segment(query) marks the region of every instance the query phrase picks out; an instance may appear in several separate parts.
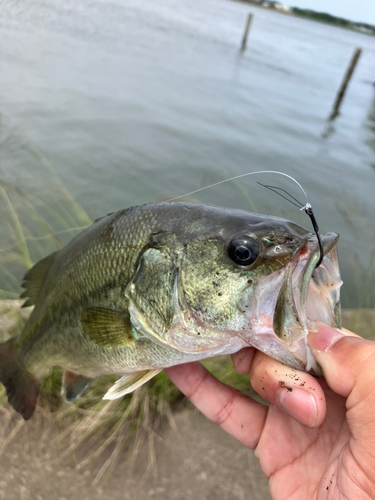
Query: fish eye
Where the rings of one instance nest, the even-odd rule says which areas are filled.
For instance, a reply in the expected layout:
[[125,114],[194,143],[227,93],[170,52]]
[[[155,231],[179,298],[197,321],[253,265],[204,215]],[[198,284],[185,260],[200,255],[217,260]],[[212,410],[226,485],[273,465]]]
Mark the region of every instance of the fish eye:
[[259,252],[259,246],[256,240],[247,236],[241,236],[233,239],[229,244],[227,250],[228,254],[232,261],[239,265],[244,266],[248,266],[254,263],[258,256]]

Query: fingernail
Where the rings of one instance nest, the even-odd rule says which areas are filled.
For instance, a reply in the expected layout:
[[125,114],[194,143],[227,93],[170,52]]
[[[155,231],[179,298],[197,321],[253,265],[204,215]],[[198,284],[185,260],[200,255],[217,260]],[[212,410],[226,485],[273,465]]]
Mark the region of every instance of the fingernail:
[[311,348],[319,351],[328,351],[331,346],[338,340],[344,336],[347,336],[344,332],[340,330],[321,323],[317,323],[319,328],[318,332],[310,332],[308,337],[308,341]]
[[292,391],[282,389],[279,398],[279,402],[278,406],[287,414],[302,424],[308,427],[313,427],[317,419],[317,406],[314,397],[308,392],[302,389],[297,388],[293,388]]

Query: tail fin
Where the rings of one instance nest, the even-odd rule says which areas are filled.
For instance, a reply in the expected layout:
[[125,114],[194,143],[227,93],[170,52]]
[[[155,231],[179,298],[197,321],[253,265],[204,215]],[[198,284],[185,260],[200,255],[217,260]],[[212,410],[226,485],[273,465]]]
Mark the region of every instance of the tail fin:
[[38,380],[31,374],[24,367],[17,357],[16,340],[16,336],[4,343],[0,344],[0,382],[5,386],[9,403],[26,421],[30,418],[35,410],[40,384]]

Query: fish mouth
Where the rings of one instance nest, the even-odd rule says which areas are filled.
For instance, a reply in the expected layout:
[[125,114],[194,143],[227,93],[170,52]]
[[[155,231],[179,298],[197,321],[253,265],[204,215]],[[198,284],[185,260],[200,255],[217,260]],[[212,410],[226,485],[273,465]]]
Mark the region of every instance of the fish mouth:
[[315,321],[323,321],[334,327],[341,327],[341,313],[339,305],[339,289],[342,283],[339,273],[336,247],[339,236],[335,233],[327,233],[321,237],[323,252],[323,258],[319,268],[315,267],[320,259],[320,251],[316,237],[310,239],[295,253],[292,264],[288,269],[286,278],[279,294],[275,309],[273,325],[276,335],[282,340],[291,342],[307,335],[308,330],[316,328]]
[[306,240],[295,253],[291,263],[286,269],[283,281],[274,295],[274,305],[272,329],[273,336],[268,328],[251,338],[250,344],[293,368],[306,371],[321,376],[321,371],[314,359],[307,342],[308,331],[317,331],[316,321],[321,321],[332,327],[341,328],[340,288],[342,284],[338,265],[337,244],[339,237],[336,233],[328,233],[321,236],[321,240],[324,254],[321,264],[316,268],[320,258],[320,251],[317,238],[313,236]]
[[298,308],[298,314],[301,322],[306,329],[311,331],[316,329],[315,321],[321,321],[333,327],[341,328],[341,319],[340,290],[342,283],[340,275],[338,263],[337,246],[339,235],[335,233],[327,233],[321,237],[323,252],[323,259],[318,268],[316,266],[320,258],[320,252],[316,247],[316,239],[308,242],[305,263],[303,258],[300,258],[293,273],[294,289],[294,294],[295,302]]

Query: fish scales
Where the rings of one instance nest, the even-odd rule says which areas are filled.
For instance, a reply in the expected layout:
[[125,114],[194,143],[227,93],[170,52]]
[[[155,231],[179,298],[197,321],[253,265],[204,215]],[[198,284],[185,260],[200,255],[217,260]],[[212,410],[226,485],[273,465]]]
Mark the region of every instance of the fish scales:
[[[103,370],[107,364],[110,368],[108,372],[113,373],[113,366],[120,372],[127,368],[132,369],[139,363],[141,367],[148,368],[151,361],[145,362],[145,349],[162,362],[168,360],[168,354],[151,342],[142,342],[142,346],[133,345],[115,349],[102,349],[83,334],[79,325],[80,315],[85,308],[98,305],[127,310],[128,300],[125,296],[125,289],[135,271],[140,252],[147,245],[152,234],[163,230],[163,206],[156,205],[157,210],[152,206],[142,206],[124,210],[99,219],[87,230],[79,235],[68,245],[58,252],[52,264],[47,278],[41,290],[37,305],[32,313],[20,340],[20,355],[26,368],[33,367],[37,369],[60,364],[87,374],[94,375],[93,363]],[[34,344],[30,349],[29,340]],[[59,330],[63,331],[64,335],[59,335]]]
[[[318,249],[316,237],[300,226],[281,218],[191,203],[161,202],[125,209],[97,220],[62,249],[39,262],[25,274],[24,288],[25,306],[35,306],[21,335],[0,346],[0,381],[5,384],[10,402],[25,418],[29,418],[35,408],[39,376],[50,366],[61,365],[66,371],[67,398],[72,401],[92,379],[104,374],[116,374],[124,376],[106,395],[118,397],[139,386],[165,367],[221,354],[229,354],[251,345],[297,369],[319,370],[309,353],[306,338],[311,321],[320,319],[320,301],[325,321],[335,326],[339,324],[338,312],[340,279],[336,250],[337,235],[330,233],[322,237],[325,254],[321,267],[314,273],[314,265]],[[326,276],[337,285],[328,287]]]

